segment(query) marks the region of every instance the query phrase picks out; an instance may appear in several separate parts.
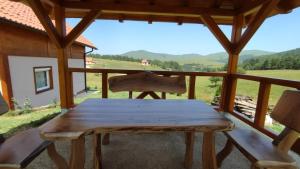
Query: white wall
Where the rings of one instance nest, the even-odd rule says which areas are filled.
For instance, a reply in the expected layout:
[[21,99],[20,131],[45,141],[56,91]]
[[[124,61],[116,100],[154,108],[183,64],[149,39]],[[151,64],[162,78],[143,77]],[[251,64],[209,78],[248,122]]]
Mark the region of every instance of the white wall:
[[[31,101],[33,106],[39,106],[46,105],[51,103],[53,99],[59,100],[59,88],[58,75],[57,58],[34,57],[14,56],[8,56],[10,71],[12,85],[13,95],[19,102],[21,105],[27,96]],[[43,66],[52,66],[53,80],[53,89],[48,91],[37,94],[35,92],[34,75],[33,71],[33,67],[40,67]],[[74,74],[73,78],[73,82],[74,94],[80,91],[84,90],[84,74]],[[84,65],[83,59],[69,59],[69,63],[70,67],[83,67]]]

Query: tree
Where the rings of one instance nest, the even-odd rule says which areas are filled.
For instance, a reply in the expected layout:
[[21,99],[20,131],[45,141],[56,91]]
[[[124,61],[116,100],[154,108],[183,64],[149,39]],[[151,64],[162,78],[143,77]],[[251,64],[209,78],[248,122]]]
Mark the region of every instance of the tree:
[[209,79],[212,84],[211,86],[213,87],[217,87],[219,81],[220,82],[222,79],[219,77],[210,77]]

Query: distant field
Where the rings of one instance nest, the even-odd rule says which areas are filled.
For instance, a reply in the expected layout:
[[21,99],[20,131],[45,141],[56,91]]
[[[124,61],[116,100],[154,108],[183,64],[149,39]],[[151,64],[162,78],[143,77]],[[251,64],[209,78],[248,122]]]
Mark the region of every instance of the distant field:
[[[139,63],[113,60],[97,59],[97,64],[93,65],[93,67],[98,68],[102,68],[125,69],[132,69],[153,70],[162,70],[158,67],[154,66],[143,66]],[[211,102],[215,94],[216,88],[211,88],[210,85],[209,77],[198,77],[196,80],[196,95],[197,99],[201,99],[208,103]],[[264,76],[269,77],[279,78],[293,80],[300,80],[300,70],[275,70],[263,71],[247,71],[247,74],[252,75]],[[239,95],[247,95],[252,97],[256,99],[258,92],[259,83],[245,80],[238,80],[238,84],[237,93]],[[96,89],[101,91],[101,75],[93,73],[87,75],[88,81],[88,86],[92,89]],[[277,86],[273,85],[271,91],[270,102],[271,106],[275,104],[283,91],[287,89],[286,87]],[[124,98],[128,97],[128,93],[126,92],[115,93],[109,92],[109,97],[116,98]],[[168,93],[167,97],[172,99],[175,98],[187,98],[187,94],[180,96],[173,95]],[[101,94],[100,92],[99,98]]]

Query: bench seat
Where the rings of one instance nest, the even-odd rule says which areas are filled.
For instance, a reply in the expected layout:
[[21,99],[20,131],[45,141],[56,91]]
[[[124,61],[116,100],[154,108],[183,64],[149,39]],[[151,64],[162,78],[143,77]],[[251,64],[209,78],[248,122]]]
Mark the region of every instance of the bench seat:
[[[227,137],[229,142],[239,149],[253,164],[258,163],[262,163],[263,165],[276,166],[296,166],[296,162],[291,156],[286,153],[281,152],[273,143],[272,145],[272,139],[266,136],[259,131],[249,126],[243,122],[231,115],[227,113],[224,115],[229,119],[234,122],[235,128],[231,131],[223,132]],[[220,152],[218,156],[224,156],[224,157],[220,157],[221,161],[218,161],[218,165],[220,166],[225,157],[231,152],[231,147],[226,145],[226,147]],[[226,150],[226,148],[230,148]]]
[[285,163],[291,163],[295,162],[293,158],[288,155],[283,153],[279,151],[277,147],[272,144],[272,140],[254,130],[250,130],[245,128],[238,128],[238,127],[233,130],[234,131],[226,132],[225,131],[225,135],[235,144],[235,146],[249,158],[253,158],[253,161],[275,161]]
[[27,166],[31,161],[47,148],[51,143],[52,142],[46,141],[45,141],[40,138],[39,131],[37,128],[33,128],[19,133],[13,136],[6,140],[1,144],[0,145],[0,169],[5,168],[23,168]]

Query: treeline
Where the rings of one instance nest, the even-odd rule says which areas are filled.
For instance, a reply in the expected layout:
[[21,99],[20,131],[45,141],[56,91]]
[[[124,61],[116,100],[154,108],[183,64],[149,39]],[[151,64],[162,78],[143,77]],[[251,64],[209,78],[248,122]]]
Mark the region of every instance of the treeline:
[[300,69],[300,48],[298,49],[297,49],[285,52],[278,53],[250,59],[246,60],[242,63],[242,67],[245,69],[250,70],[263,70],[282,69]]
[[[154,65],[159,67],[163,69],[170,70],[182,71],[182,67],[178,62],[174,61],[168,61],[152,60],[148,60],[152,66],[153,65]],[[91,54],[88,56],[95,58],[107,59],[112,60],[128,61],[132,62],[136,62],[140,63],[142,59],[137,59],[126,56],[118,55],[105,55],[95,54]]]

